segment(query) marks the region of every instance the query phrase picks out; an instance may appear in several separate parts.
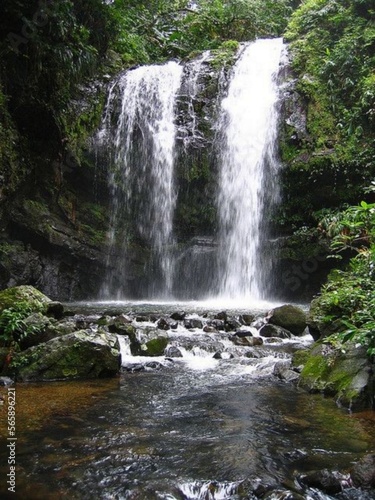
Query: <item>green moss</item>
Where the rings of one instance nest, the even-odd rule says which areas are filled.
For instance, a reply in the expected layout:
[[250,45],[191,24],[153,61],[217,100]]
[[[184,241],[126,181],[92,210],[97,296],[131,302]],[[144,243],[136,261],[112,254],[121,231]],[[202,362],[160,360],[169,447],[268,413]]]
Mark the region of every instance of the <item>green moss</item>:
[[27,171],[26,165],[21,161],[20,154],[21,147],[20,140],[16,127],[7,108],[8,100],[3,91],[1,81],[0,82],[0,175],[2,179],[0,182],[0,202],[14,191],[22,180]]
[[228,67],[234,64],[236,55],[239,48],[239,42],[233,40],[229,40],[222,43],[220,47],[211,51],[213,58],[209,61],[211,66],[216,70],[219,70],[223,68]]
[[309,357],[309,353],[307,350],[303,349],[302,351],[302,349],[297,351],[293,354],[293,366],[297,367],[305,364]]
[[345,351],[340,344],[336,347],[331,344],[318,343],[314,345],[312,349],[306,353],[308,359],[298,358],[298,354],[293,363],[298,366],[299,361],[304,361],[305,365],[301,373],[300,385],[313,392],[320,391],[328,395],[336,396],[343,404],[354,405],[367,405],[373,396],[371,394],[371,383],[369,377],[369,365],[364,348],[359,349],[353,344],[349,344],[345,345]]
[[141,354],[149,356],[160,356],[164,354],[164,351],[168,344],[168,338],[166,337],[158,337],[149,341],[145,344],[146,349],[142,349]]
[[19,303],[28,303],[34,312],[45,312],[47,308],[47,305],[50,299],[38,290],[31,286],[24,285],[22,286],[14,287],[6,289],[0,292],[0,311],[14,307]]
[[310,356],[307,360],[301,374],[304,379],[311,381],[318,384],[321,382],[323,389],[325,379],[328,375],[330,369],[328,360],[322,356]]

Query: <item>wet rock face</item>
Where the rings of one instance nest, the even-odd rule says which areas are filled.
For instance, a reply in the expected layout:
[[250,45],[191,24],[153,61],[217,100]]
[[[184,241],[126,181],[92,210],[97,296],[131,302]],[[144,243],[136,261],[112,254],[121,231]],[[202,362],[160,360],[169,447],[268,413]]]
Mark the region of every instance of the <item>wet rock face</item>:
[[303,484],[310,487],[317,488],[322,491],[328,494],[339,494],[342,490],[342,483],[347,480],[347,477],[342,474],[338,472],[322,469],[324,470],[312,471],[299,477],[299,481]]
[[328,395],[334,396],[340,405],[355,410],[371,407],[373,399],[373,368],[364,347],[352,344],[347,342],[344,349],[337,348],[327,343],[318,343],[313,346],[307,354],[301,374],[300,385],[311,392],[322,392]]
[[366,489],[375,488],[375,452],[364,456],[359,462],[355,464],[352,470],[350,475],[353,482],[354,486]]

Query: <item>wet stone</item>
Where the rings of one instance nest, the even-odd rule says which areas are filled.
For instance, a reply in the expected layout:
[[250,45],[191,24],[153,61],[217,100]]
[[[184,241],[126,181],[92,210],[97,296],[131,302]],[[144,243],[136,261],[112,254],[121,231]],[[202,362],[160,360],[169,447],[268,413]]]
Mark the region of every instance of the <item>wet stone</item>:
[[170,358],[182,358],[183,356],[180,350],[177,346],[168,346],[165,351],[165,356],[166,356]]
[[214,326],[206,325],[205,325],[203,329],[204,332],[207,333],[218,333],[218,331]]
[[171,319],[178,321],[183,321],[185,319],[186,313],[183,311],[179,311],[172,313],[170,316]]
[[170,324],[168,320],[164,318],[160,318],[157,322],[157,327],[162,330],[166,330],[165,331],[172,329],[171,328]]
[[0,377],[0,386],[9,386],[13,384],[14,384],[14,382],[11,378],[4,376],[2,377]]
[[262,326],[259,331],[259,335],[263,336],[264,337],[285,338],[289,338],[291,337],[291,333],[287,330],[281,327],[279,327],[275,325],[269,324],[265,324],[267,325]]
[[214,319],[212,320],[207,321],[207,326],[211,326],[215,328],[216,330],[220,331],[224,331],[225,327],[224,326],[224,320]]
[[227,320],[224,325],[225,331],[229,332],[230,331],[234,331],[241,327],[241,324],[236,319],[232,318]]
[[239,316],[239,320],[243,325],[247,326],[251,326],[251,325],[255,318],[255,316],[251,314],[243,314]]
[[201,329],[203,328],[203,324],[201,320],[196,318],[190,318],[184,320],[184,324],[185,328],[189,329],[193,329],[198,328],[196,329]]
[[136,317],[136,321],[139,322],[149,322],[150,320],[149,316],[143,315],[137,315]]
[[364,456],[359,462],[355,464],[351,473],[351,477],[353,482],[355,486],[365,488],[375,488],[375,453]]
[[225,321],[227,321],[227,315],[226,311],[222,311],[218,313],[214,316],[214,319]]
[[317,488],[322,491],[328,494],[336,494],[341,492],[342,488],[342,481],[346,480],[346,476],[335,471],[329,471],[327,468],[322,470],[314,471],[309,472],[298,477],[299,482],[305,485],[313,488]]

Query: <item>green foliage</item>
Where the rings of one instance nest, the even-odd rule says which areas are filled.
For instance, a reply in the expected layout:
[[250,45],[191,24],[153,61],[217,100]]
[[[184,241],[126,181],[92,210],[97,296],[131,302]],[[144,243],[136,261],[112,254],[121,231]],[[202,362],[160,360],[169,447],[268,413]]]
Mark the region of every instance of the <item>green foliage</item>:
[[12,344],[16,343],[29,335],[38,331],[35,325],[27,325],[24,320],[33,312],[35,312],[35,308],[29,302],[23,301],[25,302],[18,302],[15,306],[3,310],[0,316],[0,340],[3,344],[8,346]]
[[212,52],[214,57],[210,63],[213,68],[218,69],[225,67],[229,65],[229,66],[233,64],[235,60],[235,56],[239,48],[239,42],[232,40],[224,41],[219,48],[212,50]]
[[199,0],[193,8],[189,0],[155,0],[147,1],[115,0],[114,9],[116,18],[120,28],[120,34],[115,45],[117,51],[122,54],[123,60],[128,63],[155,61],[170,57],[186,57],[192,52],[218,48],[225,41],[233,39],[239,41],[251,40],[258,36],[279,36],[283,32],[292,9],[293,2],[286,0],[271,1],[251,0]]
[[117,33],[116,24],[111,14],[111,9],[100,0],[57,0],[53,2],[45,2],[20,0],[16,1],[4,0],[1,5],[3,10],[0,23],[0,77],[8,100],[7,106],[16,127],[27,141],[29,149],[36,153],[61,153],[66,145],[68,133],[65,114],[78,86],[98,71],[109,46]]
[[282,173],[284,201],[284,226],[295,224],[312,224],[317,212],[324,208],[332,209],[356,203],[364,188],[375,176],[375,130],[374,126],[375,92],[374,82],[375,52],[375,26],[373,22],[374,6],[364,0],[306,0],[292,13],[285,35],[286,40],[290,42],[291,59],[294,73],[297,77],[296,90],[299,96],[298,104],[306,115],[306,133],[295,139],[295,131],[285,126],[281,147],[282,159],[289,166]]
[[369,355],[375,355],[375,204],[362,201],[358,206],[350,206],[341,212],[331,213],[325,216],[320,223],[320,228],[331,240],[331,249],[336,252],[349,251],[355,251],[356,255],[351,260],[348,270],[344,271],[335,270],[330,275],[327,284],[323,287],[319,302],[320,315],[323,322],[331,323],[339,319],[344,326],[339,333],[335,334],[330,340],[341,342],[352,341],[365,345]]
[[354,250],[359,253],[366,253],[368,249],[374,245],[375,231],[375,204],[363,201],[357,206],[350,206],[342,211],[332,212],[322,218],[319,224],[320,230],[331,239],[331,249],[340,252],[347,250]]
[[360,2],[328,0],[306,0],[292,15],[285,37],[290,41],[294,58],[294,67],[299,74],[309,76],[314,85],[310,85],[309,90],[312,104],[319,107],[324,114],[319,123],[323,126],[329,114],[342,138],[355,136],[359,139],[370,130],[374,104],[373,69],[375,62],[375,27],[368,14],[368,9],[358,9]]

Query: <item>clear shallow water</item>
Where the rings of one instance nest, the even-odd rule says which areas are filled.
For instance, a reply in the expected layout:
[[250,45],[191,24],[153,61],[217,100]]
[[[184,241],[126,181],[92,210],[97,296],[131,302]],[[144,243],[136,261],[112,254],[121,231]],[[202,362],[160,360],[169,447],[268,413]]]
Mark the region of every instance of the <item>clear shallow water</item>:
[[[365,453],[375,447],[374,412],[351,416],[337,407],[334,401],[306,393],[277,379],[272,373],[275,362],[287,358],[293,350],[309,342],[308,338],[286,340],[252,349],[259,357],[246,357],[251,348],[235,347],[226,340],[224,334],[204,334],[200,331],[189,332],[180,327],[170,335],[170,341],[181,347],[184,357],[171,360],[160,358],[161,364],[142,372],[122,373],[119,379],[64,383],[17,385],[17,431],[19,438],[17,448],[17,498],[54,499],[64,498],[83,499],[231,499],[252,497],[239,495],[241,485],[247,478],[275,488],[295,488],[295,473],[318,469],[346,470]],[[234,355],[232,359],[212,359],[216,344],[222,342],[225,351]],[[0,474],[3,479],[6,473],[6,450],[4,444],[0,450]],[[304,492],[305,498],[331,498],[312,492]],[[0,498],[8,498],[1,480]],[[146,363],[154,358],[143,358],[132,361]],[[146,306],[154,312],[156,304]]]

